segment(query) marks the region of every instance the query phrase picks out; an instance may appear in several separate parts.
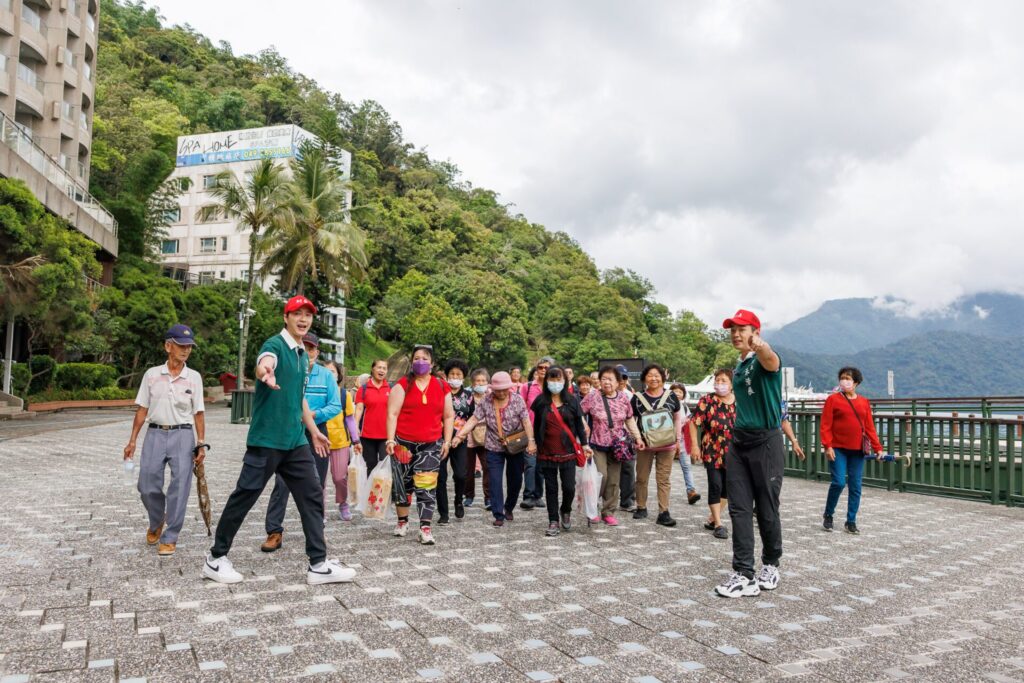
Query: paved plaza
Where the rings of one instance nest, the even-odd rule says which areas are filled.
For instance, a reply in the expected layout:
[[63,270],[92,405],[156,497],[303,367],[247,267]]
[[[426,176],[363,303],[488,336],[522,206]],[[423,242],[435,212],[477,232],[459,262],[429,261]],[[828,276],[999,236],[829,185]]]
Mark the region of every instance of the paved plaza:
[[[230,557],[247,580],[229,587],[200,579],[202,559],[210,544],[193,498],[175,557],[161,560],[145,541],[146,518],[134,486],[122,484],[119,455],[129,434],[131,412],[105,413],[109,421],[38,418],[31,425],[0,424],[0,681],[252,680],[568,682],[747,681],[792,677],[828,681],[1024,681],[1024,584],[1019,569],[1024,552],[1024,510],[868,489],[863,502],[859,537],[819,530],[826,485],[788,479],[783,490],[785,545],[780,589],[754,598],[723,600],[710,591],[729,569],[730,541],[718,541],[701,528],[706,505],[686,506],[678,467],[673,475],[674,530],[624,518],[621,528],[577,528],[554,539],[544,538],[545,511],[516,511],[516,520],[502,529],[493,529],[479,504],[449,526],[436,528],[437,546],[421,548],[413,535],[397,540],[382,523],[329,521],[328,553],[359,572],[354,584],[307,587],[302,535],[294,505],[290,505],[283,550],[269,555],[259,552],[269,488],[239,534]],[[215,520],[238,476],[247,427],[228,424],[228,411],[219,407],[208,414],[208,473]]]

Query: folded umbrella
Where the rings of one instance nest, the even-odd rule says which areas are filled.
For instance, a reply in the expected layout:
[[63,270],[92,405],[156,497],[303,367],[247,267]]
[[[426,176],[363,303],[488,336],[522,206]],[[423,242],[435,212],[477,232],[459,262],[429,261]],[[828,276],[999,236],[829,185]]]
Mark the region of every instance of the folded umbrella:
[[[211,506],[205,474],[205,468],[204,463],[194,462],[193,472],[195,476],[197,493],[200,511],[206,526],[208,533],[208,537],[212,535],[211,523],[212,517]],[[194,458],[198,453],[199,447],[198,445],[194,451]],[[205,448],[209,449],[208,444]]]

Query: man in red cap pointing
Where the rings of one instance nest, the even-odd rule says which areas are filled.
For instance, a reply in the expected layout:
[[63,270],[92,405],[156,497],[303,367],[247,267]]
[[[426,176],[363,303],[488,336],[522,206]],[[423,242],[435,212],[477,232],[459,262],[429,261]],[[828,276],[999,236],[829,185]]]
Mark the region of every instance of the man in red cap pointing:
[[[733,376],[736,414],[732,443],[726,457],[726,488],[729,493],[729,510],[733,528],[733,573],[726,582],[715,589],[720,596],[732,598],[757,595],[763,590],[774,590],[779,584],[778,564],[782,554],[782,531],[779,507],[784,465],[784,446],[781,428],[782,378],[780,357],[760,335],[761,322],[752,311],[741,309],[723,322],[723,328],[729,330],[732,343],[742,356]],[[756,513],[762,545],[762,567],[755,575],[753,518]]]
[[284,309],[284,329],[264,343],[257,358],[256,375],[257,383],[243,466],[236,486],[223,510],[217,527],[214,544],[204,564],[203,576],[220,583],[237,583],[244,579],[227,557],[234,538],[246,516],[261,494],[269,479],[278,474],[291,493],[300,513],[309,561],[307,583],[311,585],[352,581],[356,572],[328,558],[323,529],[323,508],[322,489],[310,445],[321,456],[331,447],[328,438],[318,430],[304,395],[310,365],[302,340],[312,326],[317,309],[310,300],[298,295],[287,302]]

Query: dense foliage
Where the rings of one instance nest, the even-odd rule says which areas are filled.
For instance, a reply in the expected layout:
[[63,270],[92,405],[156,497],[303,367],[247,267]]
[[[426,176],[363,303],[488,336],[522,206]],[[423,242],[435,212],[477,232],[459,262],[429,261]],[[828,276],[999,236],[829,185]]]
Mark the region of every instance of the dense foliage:
[[590,258],[566,234],[550,232],[503,206],[496,193],[463,182],[455,165],[434,160],[404,139],[400,126],[375,102],[351,103],[292,70],[272,48],[253,56],[235,56],[228,44],[215,45],[188,27],[163,28],[157,10],[136,2],[105,3],[99,53],[93,191],[114,210],[121,222],[121,253],[143,255],[159,233],[159,226],[147,224],[145,205],[173,167],[176,135],[294,122],[353,154],[353,220],[366,234],[366,277],[353,286],[346,303],[367,318],[377,318],[381,336],[406,345],[413,341],[434,343],[441,355],[459,354],[489,365],[528,361],[527,355],[548,351],[573,364],[591,367],[599,357],[644,355],[666,361],[678,375],[694,380],[713,364],[719,350],[697,319],[683,312],[676,316],[654,302],[650,284],[634,273],[617,270],[601,275]]

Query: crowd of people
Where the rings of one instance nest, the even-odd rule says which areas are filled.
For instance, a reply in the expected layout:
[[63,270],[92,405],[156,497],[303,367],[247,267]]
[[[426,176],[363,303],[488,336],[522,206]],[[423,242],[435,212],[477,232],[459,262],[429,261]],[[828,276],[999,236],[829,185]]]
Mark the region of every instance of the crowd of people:
[[[581,377],[549,356],[541,357],[524,377],[521,367],[495,371],[470,367],[464,359],[438,359],[429,344],[414,347],[408,372],[389,384],[387,360],[379,359],[348,391],[343,365],[318,362],[319,340],[309,331],[317,308],[301,295],[284,306],[284,330],[267,340],[257,356],[255,397],[241,474],[221,514],[202,575],[225,584],[244,580],[227,557],[237,530],[271,478],[275,483],[265,515],[267,537],[260,549],[272,553],[283,546],[285,509],[290,496],[298,507],[309,559],[307,581],[311,584],[351,581],[356,572],[327,557],[324,528],[335,515],[327,507],[328,487],[333,483],[337,520],[344,524],[353,520],[350,489],[359,490],[366,481],[350,481],[353,472],[390,468],[395,537],[406,537],[414,505],[419,544],[434,545],[434,528],[460,520],[479,501],[494,527],[503,527],[524,511],[543,508],[548,512],[544,535],[554,537],[578,524],[618,527],[621,512],[671,528],[679,522],[671,515],[673,461],[679,459],[689,506],[701,500],[690,467],[703,465],[707,476],[705,528],[718,540],[731,538],[723,521],[727,507],[732,528],[733,574],[715,590],[724,597],[752,596],[777,587],[783,544],[779,510],[784,466],[784,435],[800,460],[805,456],[786,417],[781,388],[781,360],[760,334],[760,321],[743,309],[723,322],[740,357],[737,367],[714,370],[714,391],[699,398],[691,412],[685,385],[670,382],[667,370],[654,362],[643,368],[635,391],[625,366],[607,365]],[[140,466],[139,490],[150,520],[146,538],[163,556],[172,554],[185,514],[192,464],[205,458],[202,382],[184,363],[195,342],[188,327],[176,324],[165,338],[168,362],[147,372],[137,399],[138,409],[124,458],[131,459],[142,424],[150,423]],[[849,366],[839,372],[839,389],[823,407],[821,437],[832,475],[821,524],[829,532],[842,489],[849,488],[846,531],[855,535],[865,458],[884,457],[867,399],[856,393],[862,374]],[[601,474],[599,502],[583,519],[574,519],[577,473],[591,465]],[[762,544],[761,568],[755,572],[754,517]],[[655,480],[657,516],[649,508],[651,471]],[[172,485],[163,493],[164,469],[171,468]],[[361,458],[364,469],[350,467]]]

